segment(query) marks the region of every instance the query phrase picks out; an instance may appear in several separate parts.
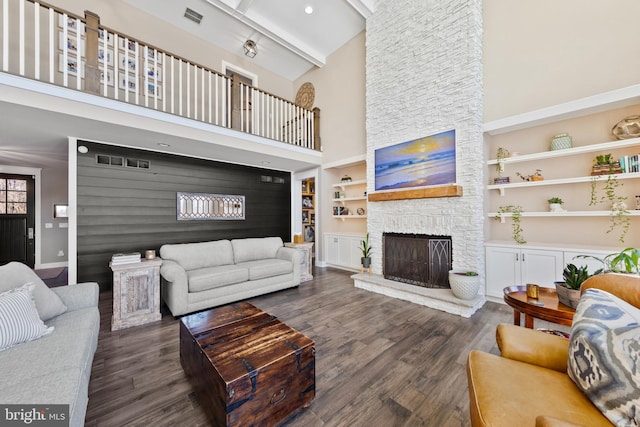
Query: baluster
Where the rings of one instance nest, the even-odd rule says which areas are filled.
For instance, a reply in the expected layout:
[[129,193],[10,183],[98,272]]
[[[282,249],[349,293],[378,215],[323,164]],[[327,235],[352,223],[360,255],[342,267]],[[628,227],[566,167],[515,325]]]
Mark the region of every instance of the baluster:
[[53,8],[49,8],[49,82],[53,84],[55,80],[55,71],[54,69],[57,58],[55,57],[54,40],[54,30],[55,26],[54,23],[55,13]]
[[191,117],[190,113],[191,109],[191,84],[190,80],[191,72],[190,68],[189,63],[185,61],[186,73],[186,80],[187,85],[186,92],[187,97],[186,101],[187,107],[187,117]]
[[139,94],[140,96],[139,87],[139,80],[140,82],[139,75],[140,72],[139,67],[140,62],[139,59],[140,51],[138,43],[134,41],[134,45],[135,47],[134,51],[135,63],[135,72],[134,74],[135,78],[134,85],[135,90],[134,92],[135,100],[135,104],[138,105],[139,103]]
[[40,17],[39,10],[40,6],[38,2],[34,2],[34,39],[35,43],[34,48],[34,64],[35,68],[34,73],[34,77],[36,80],[40,80]]
[[63,86],[68,88],[68,44],[67,42],[68,38],[68,34],[67,23],[68,21],[66,13],[62,15],[63,19],[63,32],[62,36],[63,44],[62,66],[63,70]]
[[163,52],[158,54],[162,56],[162,74],[164,77],[164,83],[162,86],[162,111],[166,111],[167,106],[166,95],[167,77],[166,70],[167,58],[166,54]]
[[8,1],[10,0],[3,0],[3,71],[8,73],[9,61],[9,32]]
[[203,67],[201,77],[201,86],[202,90],[201,97],[201,103],[202,119],[201,119],[203,122],[206,121],[205,114],[205,70]]
[[144,49],[143,67],[144,79],[144,92],[143,90],[144,97],[144,101],[145,107],[148,107],[149,87],[149,75],[148,58],[148,54],[149,48],[145,44]]
[[113,66],[114,72],[114,99],[117,100],[119,99],[119,88],[120,84],[119,69],[119,47],[118,49],[119,43],[119,35],[116,33],[114,33],[114,47],[113,52],[114,68]]
[[182,73],[183,75],[182,64],[182,59],[179,59],[178,61],[179,71],[178,69],[179,91],[179,115],[182,116],[182,111],[183,97],[182,92],[183,84],[183,80]]
[[198,67],[194,65],[193,70],[194,68],[194,119],[198,121]]
[[208,122],[212,124],[212,82],[211,78],[212,74],[210,70],[208,72]]
[[25,21],[25,17],[24,2],[20,0],[19,7],[19,74],[24,77],[25,69]]
[[81,91],[82,87],[82,78],[83,74],[84,64],[82,59],[83,47],[80,29],[82,24],[79,18],[76,18],[76,47],[77,51],[76,56],[77,65],[76,74],[76,89]]

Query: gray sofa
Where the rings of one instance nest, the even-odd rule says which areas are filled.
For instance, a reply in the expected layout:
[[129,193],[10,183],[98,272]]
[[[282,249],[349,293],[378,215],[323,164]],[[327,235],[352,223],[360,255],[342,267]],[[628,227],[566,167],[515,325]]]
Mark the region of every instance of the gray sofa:
[[20,344],[0,352],[0,403],[5,404],[69,404],[69,426],[83,426],[88,402],[88,387],[93,359],[97,346],[100,322],[98,307],[99,289],[97,283],[86,283],[49,289],[29,267],[20,263],[12,262],[0,267],[0,293],[31,282],[36,286],[33,293],[38,314],[47,326],[54,326],[54,331],[33,341]]
[[177,316],[299,285],[302,259],[299,251],[293,248],[284,247],[282,239],[278,237],[266,237],[179,244],[165,244],[160,249],[160,255],[163,260],[160,271],[162,279],[161,295],[173,315]]

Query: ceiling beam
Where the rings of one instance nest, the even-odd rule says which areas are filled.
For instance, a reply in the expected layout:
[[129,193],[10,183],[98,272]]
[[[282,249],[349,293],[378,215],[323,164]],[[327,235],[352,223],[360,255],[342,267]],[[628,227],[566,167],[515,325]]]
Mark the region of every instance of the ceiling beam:
[[253,2],[255,0],[240,0],[240,1],[236,7],[236,12],[241,15],[244,15],[247,11]]
[[375,7],[374,0],[344,0],[366,19],[370,17],[375,11]]
[[[203,0],[206,2],[229,14],[229,15],[277,43],[314,65],[320,67],[326,65],[326,56],[316,51],[312,48],[289,34],[283,29],[265,21],[261,22],[248,17],[243,13],[242,15],[236,14],[236,10],[221,0]],[[244,4],[246,8],[254,0],[242,0],[238,5],[238,9]]]

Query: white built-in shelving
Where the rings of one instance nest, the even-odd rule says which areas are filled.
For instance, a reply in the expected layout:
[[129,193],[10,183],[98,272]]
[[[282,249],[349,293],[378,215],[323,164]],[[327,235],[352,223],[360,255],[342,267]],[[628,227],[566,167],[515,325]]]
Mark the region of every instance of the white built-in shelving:
[[[554,212],[524,212],[520,213],[520,217],[603,217],[616,215],[617,213],[610,210],[602,211],[591,210],[589,211],[576,211]],[[487,217],[495,217],[500,218],[504,223],[504,219],[513,216],[513,214],[509,212],[505,213],[489,212]],[[624,215],[629,216],[640,216],[640,210],[629,210],[622,214]]]
[[340,188],[343,190],[348,187],[352,186],[361,185],[366,185],[366,180],[362,179],[362,180],[349,181],[337,183],[332,185],[332,187],[336,188]]
[[[640,84],[615,90],[569,102],[486,123],[484,127],[484,132],[489,135],[498,135],[587,115],[640,103]],[[637,146],[640,151],[640,138],[623,139],[558,150],[546,151],[497,159],[491,159],[486,162],[487,166],[498,165],[503,168],[511,164],[534,161],[546,160],[589,153],[602,152]],[[566,178],[494,184],[487,185],[487,190],[498,190],[503,197],[507,189],[523,189],[537,187],[581,183],[606,180],[609,175],[567,177]],[[611,216],[619,212],[586,210],[570,212],[523,212],[520,216],[551,217],[568,217]],[[610,175],[617,180],[640,179],[640,172],[622,173]],[[512,215],[507,213],[488,212],[488,217],[494,217],[499,216],[504,218]],[[622,214],[630,216],[640,216],[640,211],[628,210]]]

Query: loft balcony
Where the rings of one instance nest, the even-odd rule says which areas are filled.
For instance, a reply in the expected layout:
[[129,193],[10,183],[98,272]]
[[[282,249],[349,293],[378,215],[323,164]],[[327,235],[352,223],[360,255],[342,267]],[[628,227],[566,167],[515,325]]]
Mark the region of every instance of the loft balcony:
[[99,17],[89,12],[80,17],[32,0],[0,0],[0,72],[11,78],[23,78],[33,82],[35,88],[44,84],[81,92],[77,97],[86,99],[86,95],[97,96],[110,102],[115,101],[125,110],[134,106],[240,132],[253,141],[257,137],[298,148],[320,151],[319,123],[319,109],[310,110],[282,98],[241,82],[237,75],[228,76],[101,25]]

